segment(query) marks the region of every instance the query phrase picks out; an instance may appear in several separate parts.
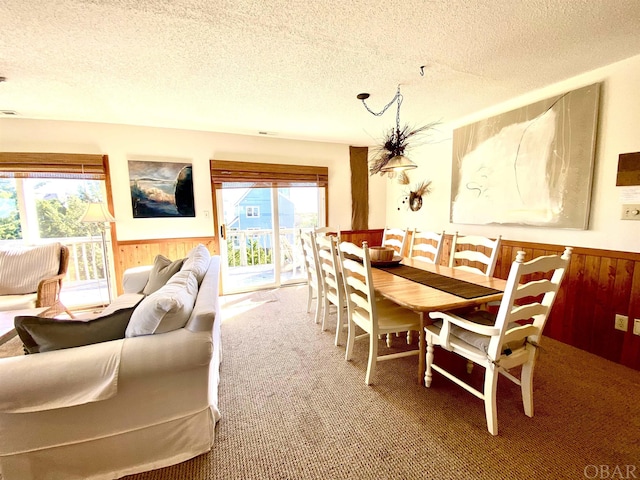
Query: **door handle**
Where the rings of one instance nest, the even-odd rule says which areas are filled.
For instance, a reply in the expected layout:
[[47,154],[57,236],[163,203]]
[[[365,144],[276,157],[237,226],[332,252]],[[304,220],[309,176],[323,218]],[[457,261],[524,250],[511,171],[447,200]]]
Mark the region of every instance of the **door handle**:
[[226,226],[225,224],[221,224],[220,227],[220,235],[223,240],[226,240]]

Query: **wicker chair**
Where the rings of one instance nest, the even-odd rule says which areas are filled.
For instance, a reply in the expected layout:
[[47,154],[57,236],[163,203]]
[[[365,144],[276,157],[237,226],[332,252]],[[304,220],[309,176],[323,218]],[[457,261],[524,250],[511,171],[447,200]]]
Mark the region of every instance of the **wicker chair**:
[[38,286],[37,293],[36,308],[45,307],[50,307],[44,312],[44,316],[53,317],[62,313],[66,313],[71,318],[75,318],[74,316],[60,300],[60,294],[63,280],[66,275],[69,261],[69,248],[61,244],[60,261],[59,271],[57,275],[41,280]]

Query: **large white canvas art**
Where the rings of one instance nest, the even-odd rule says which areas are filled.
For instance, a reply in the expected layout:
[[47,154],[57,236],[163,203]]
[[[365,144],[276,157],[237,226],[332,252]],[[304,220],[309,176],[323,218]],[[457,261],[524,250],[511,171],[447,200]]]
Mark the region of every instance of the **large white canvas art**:
[[510,224],[583,229],[588,228],[588,223],[598,112],[600,84],[594,84],[456,129],[453,136],[453,160],[451,218],[452,223],[471,224]]

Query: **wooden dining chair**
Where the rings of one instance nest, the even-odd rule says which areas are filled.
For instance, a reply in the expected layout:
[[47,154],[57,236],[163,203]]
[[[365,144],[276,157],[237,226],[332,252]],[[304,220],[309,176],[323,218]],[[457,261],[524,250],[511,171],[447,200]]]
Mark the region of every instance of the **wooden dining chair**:
[[[376,299],[371,270],[371,266],[367,242],[363,242],[362,248],[348,242],[341,242],[339,246],[339,256],[347,300],[348,322],[348,333],[345,357],[347,361],[351,360],[355,340],[363,338],[369,338],[369,352],[365,384],[370,385],[375,372],[377,362],[392,359],[419,354],[419,350],[413,350],[397,353],[382,355],[378,355],[378,336],[384,334],[389,335],[396,332],[419,331],[420,327],[420,318],[418,314],[384,298]],[[356,326],[362,329],[365,333],[361,335],[356,335]]]
[[[495,315],[483,310],[473,311],[464,317],[447,312],[431,312],[430,317],[435,322],[425,328],[427,345],[425,381],[426,388],[431,386],[433,370],[440,373],[479,398],[484,400],[487,428],[492,435],[498,435],[496,400],[498,373],[502,374],[520,386],[525,415],[533,417],[533,373],[543,330],[569,264],[572,248],[567,246],[563,255],[542,256],[525,263],[525,252],[519,252],[511,267],[505,292],[498,311]],[[434,349],[436,345],[461,356],[485,368],[484,388],[481,392],[465,382],[434,362]],[[522,366],[519,378],[508,371],[514,367]]]
[[391,247],[395,250],[397,254],[401,256],[405,256],[405,250],[407,239],[408,233],[408,229],[402,229],[385,227],[381,244],[381,246]]
[[316,249],[315,234],[312,232],[304,233],[300,230],[300,239],[302,247],[305,268],[307,275],[308,297],[307,308],[307,312],[310,312],[313,299],[316,299],[316,307],[314,320],[316,324],[320,323],[320,319],[322,306],[323,290],[322,281]]
[[415,259],[439,265],[443,249],[443,240],[445,235],[444,231],[440,233],[429,231],[425,231],[421,232],[417,230],[413,232],[410,245],[409,257]]
[[464,236],[459,236],[457,231],[453,237],[449,262],[450,268],[457,268],[491,277],[494,273],[501,242],[501,238],[500,234],[495,240],[486,237],[474,235]]
[[322,330],[326,331],[330,312],[330,305],[336,306],[336,319],[335,346],[339,345],[342,337],[342,332],[348,329],[346,306],[346,300],[345,289],[337,252],[338,238],[332,235],[326,235],[322,236],[316,236],[316,241],[319,263],[319,269],[323,283],[323,309]]

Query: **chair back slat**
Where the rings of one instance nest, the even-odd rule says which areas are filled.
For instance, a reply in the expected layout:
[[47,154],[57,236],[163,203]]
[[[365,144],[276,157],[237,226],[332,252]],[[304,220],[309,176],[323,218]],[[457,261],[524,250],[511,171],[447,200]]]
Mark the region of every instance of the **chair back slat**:
[[475,235],[461,236],[456,232],[453,237],[449,262],[450,268],[461,268],[465,270],[470,271],[488,276],[493,276],[501,242],[501,235],[494,240],[484,237]]
[[341,302],[344,297],[344,284],[342,278],[341,270],[338,263],[336,241],[335,237],[327,235],[316,236],[316,243],[320,267],[322,271],[325,288],[325,293],[331,302],[337,305],[338,301]]
[[[533,325],[540,334],[530,339],[535,342],[539,340],[558,292],[561,283],[569,264],[572,248],[568,246],[562,256],[558,255],[539,257],[528,262],[524,263],[525,252],[520,251],[512,265],[507,282],[506,289],[497,314],[495,326],[501,329],[501,334],[491,338],[488,351],[489,358],[498,359],[503,349],[503,338],[510,324],[514,322],[531,319]],[[553,270],[552,280],[536,280],[521,284],[524,276],[536,273],[546,273]],[[528,303],[516,303],[516,300],[531,299]],[[538,301],[535,297],[539,297],[542,294],[542,300]]]
[[440,233],[428,231],[421,232],[416,230],[413,233],[410,246],[409,257],[439,265],[443,249],[443,240],[445,233],[444,231]]
[[[376,315],[375,295],[372,280],[370,260],[367,242],[363,242],[363,246],[359,247],[349,242],[341,242],[338,249],[340,262],[342,269],[343,278],[347,295],[347,307],[349,311],[349,315],[366,322],[372,323]],[[353,258],[344,257],[346,254]]]
[[394,249],[398,255],[405,256],[405,248],[407,240],[407,233],[409,229],[402,229],[385,227],[382,240],[381,246],[390,247]]
[[300,232],[300,239],[303,251],[304,263],[307,273],[308,281],[313,283],[317,282],[320,277],[319,266],[314,246],[313,232],[308,232],[306,233]]

